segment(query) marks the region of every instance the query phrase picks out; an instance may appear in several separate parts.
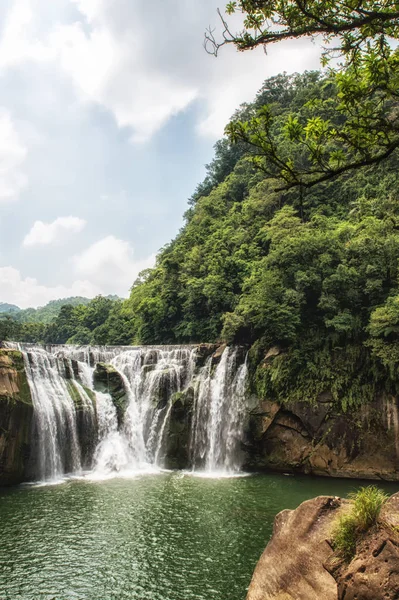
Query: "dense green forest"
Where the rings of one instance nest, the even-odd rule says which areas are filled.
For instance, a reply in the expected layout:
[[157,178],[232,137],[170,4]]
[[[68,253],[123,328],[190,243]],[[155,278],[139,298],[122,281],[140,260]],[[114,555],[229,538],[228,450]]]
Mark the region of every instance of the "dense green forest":
[[[19,340],[85,344],[163,344],[224,341],[249,345],[252,364],[258,365],[254,379],[259,392],[280,400],[285,398],[310,399],[328,387],[344,406],[365,401],[381,390],[395,392],[399,353],[399,284],[398,280],[399,224],[397,173],[399,166],[398,156],[394,153],[384,162],[350,172],[306,189],[298,188],[276,191],[276,184],[254,163],[251,145],[245,141],[232,142],[225,137],[215,145],[215,158],[207,168],[207,175],[190,199],[184,226],[175,239],[159,252],[155,268],[144,271],[133,285],[129,299],[122,302],[99,297],[86,305],[64,306],[50,323],[19,323],[11,316],[1,321],[0,337]],[[244,123],[267,104],[275,118],[277,135],[285,136],[278,124],[292,118],[306,120],[310,110],[331,93],[330,83],[316,71],[300,75],[280,75],[266,81],[253,103],[242,106],[232,119]],[[273,360],[262,362],[266,351],[276,347]],[[328,104],[321,102],[322,118],[328,118]]]
[[77,343],[103,343],[101,333],[94,330],[105,323],[105,319],[122,304],[118,296],[100,297],[91,300],[84,297],[72,297],[51,301],[46,305],[36,309],[30,308],[21,310],[15,305],[2,304],[3,309],[0,313],[0,340],[7,340],[22,341],[32,343],[38,342],[55,343],[74,343],[73,336],[77,333]]

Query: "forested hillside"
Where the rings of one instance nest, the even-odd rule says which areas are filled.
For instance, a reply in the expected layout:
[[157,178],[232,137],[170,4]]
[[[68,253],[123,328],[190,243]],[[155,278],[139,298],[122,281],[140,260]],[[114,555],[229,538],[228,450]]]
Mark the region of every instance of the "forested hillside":
[[[399,326],[398,268],[399,248],[398,190],[397,185],[398,160],[396,154],[380,165],[355,171],[330,182],[318,184],[309,190],[273,191],[275,184],[249,160],[249,148],[242,144],[232,146],[224,139],[216,145],[216,158],[208,168],[208,175],[191,199],[185,226],[173,242],[159,254],[156,268],[143,274],[142,279],[134,285],[128,303],[132,316],[132,339],[145,343],[175,343],[222,340],[252,345],[252,356],[260,360],[270,347],[277,346],[282,352],[267,369],[258,368],[257,379],[259,390],[282,400],[286,395],[311,398],[329,385],[344,404],[371,398],[380,385],[386,388],[394,386]],[[317,72],[301,76],[279,76],[266,82],[253,104],[242,108],[236,118],[245,119],[266,103],[283,119],[290,113],[300,118],[317,99],[330,92]]]
[[[298,399],[312,398],[328,386],[344,405],[369,399],[380,389],[394,392],[397,366],[399,322],[398,260],[399,256],[398,158],[395,153],[378,165],[355,170],[305,190],[298,187],[287,191],[275,191],[276,184],[254,163],[250,145],[244,141],[233,144],[225,138],[216,144],[214,161],[207,167],[207,175],[190,200],[185,225],[173,241],[159,252],[155,269],[144,271],[134,284],[129,300],[111,305],[99,297],[87,307],[64,307],[58,317],[41,333],[43,340],[58,343],[163,344],[224,341],[249,345],[254,365],[260,363],[268,349],[275,347],[275,357],[266,368],[258,367],[256,377],[258,391],[282,400],[289,393]],[[267,105],[277,119],[276,130],[284,145],[284,131],[278,132],[279,119],[305,119],[320,99],[326,99],[331,91],[318,72],[295,76],[281,75],[266,81],[253,103],[240,108],[232,121],[251,119],[262,106]],[[326,104],[322,103],[323,118],[329,118]]]
[[104,337],[104,322],[112,315],[116,312],[119,316],[122,303],[117,295],[104,297],[100,296],[92,300],[84,297],[72,297],[51,301],[46,305],[36,309],[30,308],[22,310],[16,307],[16,311],[5,310],[0,316],[0,340],[8,340],[29,342],[64,343],[93,343],[101,344]]

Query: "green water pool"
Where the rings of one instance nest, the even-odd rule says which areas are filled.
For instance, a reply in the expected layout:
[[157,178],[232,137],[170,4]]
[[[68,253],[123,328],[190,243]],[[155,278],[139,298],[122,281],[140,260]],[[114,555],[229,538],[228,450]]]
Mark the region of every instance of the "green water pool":
[[[270,536],[275,515],[284,508],[294,508],[304,500],[320,494],[347,495],[365,482],[275,475],[258,475],[246,477],[209,479],[174,472],[103,481],[67,481],[59,485],[36,487],[29,486],[0,491],[0,600],[244,600],[254,567]],[[399,484],[382,485],[390,494],[399,491]]]

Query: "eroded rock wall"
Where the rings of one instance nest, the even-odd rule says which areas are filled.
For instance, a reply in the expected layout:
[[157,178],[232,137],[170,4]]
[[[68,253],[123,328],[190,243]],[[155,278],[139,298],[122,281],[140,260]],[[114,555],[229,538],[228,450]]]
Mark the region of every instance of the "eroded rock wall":
[[247,439],[247,468],[255,470],[266,469],[336,477],[348,477],[374,479],[399,480],[398,446],[399,436],[392,413],[398,415],[397,400],[393,398],[376,398],[374,402],[359,409],[349,410],[345,413],[338,408],[331,395],[327,392],[318,397],[314,403],[304,402],[288,403],[281,405],[270,401],[254,402],[255,406],[251,411],[249,429]]
[[11,485],[20,483],[27,479],[31,440],[31,430],[33,414],[33,407],[29,387],[24,368],[23,358],[20,352],[13,350],[0,349],[0,485]]

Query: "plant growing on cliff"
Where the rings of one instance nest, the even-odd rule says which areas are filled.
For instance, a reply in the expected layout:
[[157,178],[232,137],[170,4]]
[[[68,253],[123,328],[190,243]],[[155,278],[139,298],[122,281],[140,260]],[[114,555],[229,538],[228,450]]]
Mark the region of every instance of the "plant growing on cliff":
[[333,549],[348,563],[355,556],[357,542],[360,536],[372,526],[376,523],[378,517],[381,509],[388,496],[381,490],[375,486],[367,486],[359,489],[356,493],[350,494],[349,498],[351,499],[352,503],[350,511],[342,515],[338,520],[333,531],[332,538]]

